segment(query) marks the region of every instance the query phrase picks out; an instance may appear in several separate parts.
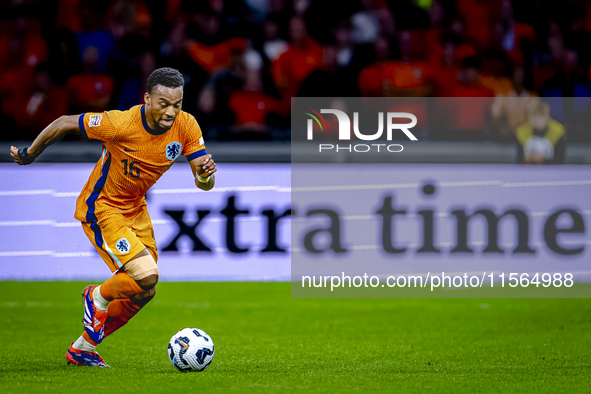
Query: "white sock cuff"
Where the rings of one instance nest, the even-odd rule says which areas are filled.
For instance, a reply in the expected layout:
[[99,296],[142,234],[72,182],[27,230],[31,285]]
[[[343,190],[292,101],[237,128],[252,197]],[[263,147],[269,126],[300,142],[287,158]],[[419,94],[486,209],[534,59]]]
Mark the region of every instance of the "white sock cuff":
[[93,345],[86,341],[83,337],[84,336],[80,336],[74,343],[72,346],[75,349],[88,352],[94,352],[96,348],[97,347]]
[[107,310],[110,301],[107,301],[100,293],[100,287],[102,286],[98,286],[94,289],[93,294],[93,296],[94,302],[97,308],[101,310]]

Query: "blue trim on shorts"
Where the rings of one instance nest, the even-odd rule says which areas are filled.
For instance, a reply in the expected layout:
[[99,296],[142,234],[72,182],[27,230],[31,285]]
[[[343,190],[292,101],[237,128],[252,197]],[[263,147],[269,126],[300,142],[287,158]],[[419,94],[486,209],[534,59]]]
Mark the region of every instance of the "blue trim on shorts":
[[[111,155],[109,155],[102,168],[102,174],[96,183],[92,192],[86,202],[88,209],[86,216],[86,222],[92,223],[97,221],[97,218],[95,214],[95,203],[103,189],[107,179],[109,171],[111,160]],[[102,246],[102,240],[101,243]]]
[[90,223],[90,227],[94,233],[95,241],[95,242],[98,246],[102,248],[103,244],[103,239],[101,230],[96,221]]
[[205,149],[204,149],[192,153],[186,156],[189,162],[197,158],[207,154]]

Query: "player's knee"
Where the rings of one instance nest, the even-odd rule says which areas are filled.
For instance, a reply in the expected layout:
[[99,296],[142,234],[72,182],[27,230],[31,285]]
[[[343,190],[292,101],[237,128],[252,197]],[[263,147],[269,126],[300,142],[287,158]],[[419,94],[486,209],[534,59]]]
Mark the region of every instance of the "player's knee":
[[131,298],[132,301],[137,305],[141,307],[143,307],[153,299],[156,293],[156,289],[157,288],[153,287],[151,289],[144,293],[139,294]]
[[154,288],[158,282],[159,276],[157,273],[155,274],[151,274],[146,277],[139,280],[136,280],[140,287],[145,290],[149,290],[154,289]]
[[151,254],[147,253],[143,253],[126,263],[124,267],[129,276],[136,281],[141,288],[147,291],[153,288],[158,283],[159,273],[156,263]]

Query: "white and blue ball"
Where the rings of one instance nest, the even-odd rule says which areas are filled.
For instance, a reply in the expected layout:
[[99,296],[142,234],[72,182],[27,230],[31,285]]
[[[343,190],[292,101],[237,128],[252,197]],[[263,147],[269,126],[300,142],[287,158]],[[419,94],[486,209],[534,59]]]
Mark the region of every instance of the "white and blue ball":
[[168,346],[168,353],[170,361],[175,368],[182,372],[197,372],[205,370],[210,364],[214,357],[214,345],[210,336],[202,330],[195,328],[185,328],[173,335]]

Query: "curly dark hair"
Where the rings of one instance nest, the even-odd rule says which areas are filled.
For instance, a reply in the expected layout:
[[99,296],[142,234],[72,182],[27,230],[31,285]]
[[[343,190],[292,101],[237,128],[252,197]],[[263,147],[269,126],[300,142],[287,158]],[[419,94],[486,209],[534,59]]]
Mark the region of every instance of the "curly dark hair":
[[154,88],[158,85],[161,85],[168,88],[175,88],[179,87],[184,86],[184,79],[182,75],[178,70],[167,67],[157,69],[148,77],[147,84],[147,92],[151,93]]

